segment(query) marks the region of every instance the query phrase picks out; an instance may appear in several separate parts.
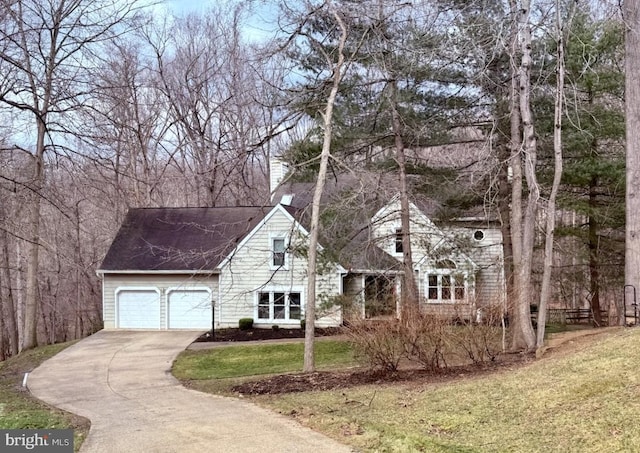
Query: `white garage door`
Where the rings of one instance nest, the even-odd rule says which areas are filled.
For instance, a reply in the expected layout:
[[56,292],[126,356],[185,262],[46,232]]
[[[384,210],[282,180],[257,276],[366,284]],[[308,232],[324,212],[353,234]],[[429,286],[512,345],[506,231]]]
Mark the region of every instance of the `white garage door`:
[[168,327],[175,329],[210,329],[212,325],[212,316],[211,297],[209,292],[205,290],[176,290],[168,292]]
[[159,292],[152,290],[122,290],[117,293],[118,315],[118,328],[137,328],[156,329],[160,328],[160,296]]

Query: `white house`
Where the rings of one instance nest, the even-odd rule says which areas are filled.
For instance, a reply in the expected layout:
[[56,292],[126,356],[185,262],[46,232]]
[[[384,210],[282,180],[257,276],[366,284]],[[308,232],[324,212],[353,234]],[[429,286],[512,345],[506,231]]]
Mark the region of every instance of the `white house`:
[[[164,208],[133,209],[129,211],[98,272],[103,281],[103,318],[105,328],[142,329],[207,329],[223,327],[237,327],[239,318],[254,318],[254,325],[299,327],[304,316],[307,281],[306,259],[295,254],[291,245],[308,233],[294,217],[294,209],[280,205],[270,207]],[[338,264],[317,279],[317,294],[331,297],[342,293],[342,275],[346,272]],[[318,326],[334,326],[342,323],[340,310],[332,310],[316,321]]]
[[[252,318],[257,326],[299,326],[305,315],[307,268],[305,250],[308,233],[305,227],[313,183],[285,184],[272,192],[276,205],[265,207],[164,208],[130,209],[98,272],[103,280],[103,315],[105,328],[184,329],[206,329],[237,326],[240,318]],[[328,184],[325,207],[327,226],[322,233],[321,243],[327,253],[317,283],[316,292],[323,306],[315,325],[323,327],[340,325],[345,317],[372,318],[398,316],[402,273],[402,246],[399,196],[395,195],[383,200],[380,190],[359,190],[355,196],[352,181]],[[462,218],[439,225],[432,220],[435,204],[423,198],[410,204],[410,227],[415,277],[423,310],[463,318],[474,318],[478,307],[505,303],[505,295],[501,232],[497,226],[479,216]],[[276,185],[285,172],[282,168],[271,180]]]

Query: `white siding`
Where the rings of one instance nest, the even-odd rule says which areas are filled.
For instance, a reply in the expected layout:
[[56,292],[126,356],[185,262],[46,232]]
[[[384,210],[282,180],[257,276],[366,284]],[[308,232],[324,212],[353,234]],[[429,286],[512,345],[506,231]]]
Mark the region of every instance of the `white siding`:
[[[307,262],[306,258],[288,254],[286,268],[273,270],[271,264],[271,238],[285,236],[297,240],[297,232],[293,230],[291,219],[282,211],[276,210],[274,214],[233,254],[221,270],[220,287],[220,316],[215,317],[220,326],[237,327],[239,318],[256,318],[257,291],[301,291],[303,308],[306,303],[307,271]],[[341,276],[336,265],[332,265],[324,274],[318,276],[316,289],[319,307],[322,301],[340,294],[341,286]],[[316,325],[323,327],[339,325],[342,321],[340,310],[334,310],[317,320]],[[299,321],[277,322],[283,326],[300,326]]]
[[[499,228],[449,227],[440,229],[411,202],[410,207],[410,229],[412,245],[412,256],[414,263],[419,263],[424,259],[419,271],[418,286],[421,296],[424,296],[425,274],[429,262],[450,257],[459,265],[463,264],[460,252],[467,256],[476,266],[474,299],[479,305],[504,303],[506,297],[503,266],[502,236]],[[380,247],[399,260],[402,260],[402,254],[395,252],[395,232],[401,225],[399,199],[396,197],[373,217],[373,235]],[[484,236],[482,240],[476,240],[473,235],[476,230],[481,230]],[[458,250],[457,257],[451,257],[453,250]]]
[[104,329],[111,329],[116,328],[116,292],[132,288],[157,288],[160,294],[160,329],[167,329],[167,290],[191,289],[207,287],[211,292],[215,303],[218,293],[218,279],[217,275],[209,276],[197,276],[156,273],[158,274],[105,274],[103,280],[103,311]]
[[[412,251],[414,262],[417,262],[424,256],[429,254],[444,238],[443,232],[412,203],[410,203],[410,232],[412,244]],[[376,214],[372,220],[373,234],[374,239],[378,241],[379,246],[388,253],[400,260],[402,259],[402,254],[395,251],[395,240],[396,230],[401,227],[400,208],[401,208],[399,199],[394,199]]]
[[[465,254],[471,258],[478,267],[476,274],[476,298],[478,305],[497,304],[503,304],[506,300],[506,292],[504,276],[504,266],[501,231],[497,228],[490,228],[457,227],[448,229],[469,246],[464,249]],[[476,240],[473,235],[477,230],[482,231],[484,236],[482,240]]]

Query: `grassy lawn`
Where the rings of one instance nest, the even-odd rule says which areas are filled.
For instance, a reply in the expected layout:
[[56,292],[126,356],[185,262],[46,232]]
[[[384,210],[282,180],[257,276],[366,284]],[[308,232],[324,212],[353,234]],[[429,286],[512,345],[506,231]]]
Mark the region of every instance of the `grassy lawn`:
[[636,346],[640,340],[640,329],[614,330],[594,341],[579,343],[575,352],[550,355],[528,366],[500,372],[496,374],[441,384],[425,385],[406,384],[368,386],[325,392],[311,392],[256,398],[257,402],[287,414],[295,414],[301,422],[365,452],[594,452],[638,451],[640,432],[635,423],[640,412],[640,349]]
[[[173,375],[180,380],[210,380],[292,372],[298,372],[302,370],[304,345],[300,343],[293,343],[262,345],[252,345],[246,346],[236,345],[197,351],[187,350],[180,354],[173,366]],[[316,342],[316,366],[321,369],[351,366],[355,363],[349,342],[330,340]]]
[[32,370],[45,360],[51,357],[70,345],[71,343],[45,346],[24,352],[17,356],[0,363],[0,429],[36,429],[40,428],[75,429],[75,447],[77,451],[89,428],[88,420],[50,407],[31,396],[28,391],[22,388],[22,381],[24,373]]
[[[640,329],[618,329],[572,341],[559,352],[548,354],[530,365],[518,366],[487,375],[460,377],[450,382],[381,384],[336,390],[253,397],[253,401],[295,418],[300,422],[354,447],[359,451],[376,452],[607,452],[639,451],[640,433],[635,421],[640,413],[640,347]],[[186,351],[176,362],[174,373],[180,379],[198,379],[196,389],[217,393],[242,380],[256,379],[255,375],[300,371],[302,362],[302,344],[233,346],[205,351]],[[347,342],[317,342],[319,368],[342,368],[355,365]]]

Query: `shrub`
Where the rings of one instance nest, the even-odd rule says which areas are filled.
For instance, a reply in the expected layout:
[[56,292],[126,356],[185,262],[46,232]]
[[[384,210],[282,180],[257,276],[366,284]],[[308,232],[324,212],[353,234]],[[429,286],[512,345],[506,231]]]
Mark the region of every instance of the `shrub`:
[[360,321],[349,325],[347,329],[347,334],[353,346],[355,358],[364,363],[371,369],[388,371],[392,372],[397,370],[401,360],[406,356],[406,350],[402,333],[402,327],[399,321],[383,322],[376,323],[364,321]]
[[277,331],[281,328],[280,327],[279,325],[273,325],[271,326],[272,330]]
[[306,329],[306,323],[305,319],[301,319],[300,322],[301,329],[304,330]]
[[448,367],[447,358],[461,356],[464,362],[470,361],[476,364],[494,360],[501,351],[501,329],[499,321],[502,315],[500,308],[486,307],[482,324],[460,318],[453,318],[435,314],[414,313],[409,321],[404,323],[397,320],[381,322],[363,321],[351,323],[345,328],[354,350],[355,358],[373,370],[392,372],[397,370],[402,360],[413,362],[430,371],[434,371]]
[[418,314],[411,319],[404,327],[403,332],[404,342],[407,358],[412,361],[419,363],[423,368],[434,371],[441,368],[446,368],[445,352],[445,348],[451,327],[451,321],[441,316],[430,314]]
[[240,319],[239,320],[239,329],[242,330],[251,330],[253,327],[253,318],[242,318]]
[[451,337],[451,342],[458,351],[473,362],[477,364],[489,361],[494,361],[502,349],[500,341],[502,329],[501,324],[502,311],[500,306],[495,306],[491,307],[483,307],[481,323],[466,322],[453,330]]

